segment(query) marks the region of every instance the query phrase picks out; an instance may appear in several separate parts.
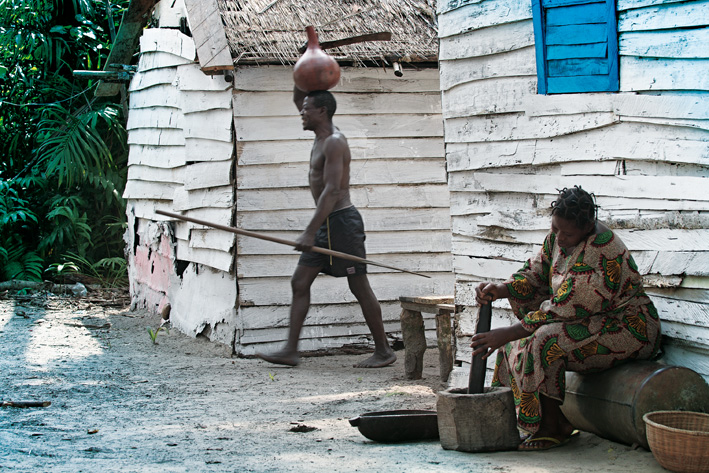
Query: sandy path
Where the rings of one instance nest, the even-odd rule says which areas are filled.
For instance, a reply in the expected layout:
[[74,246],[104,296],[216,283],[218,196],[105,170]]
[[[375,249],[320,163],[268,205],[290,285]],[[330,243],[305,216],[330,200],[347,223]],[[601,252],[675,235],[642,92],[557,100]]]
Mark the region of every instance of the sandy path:
[[[437,441],[402,444],[380,444],[367,440],[346,420],[366,412],[399,409],[435,409],[435,393],[439,388],[435,349],[427,352],[423,381],[407,381],[403,372],[403,351],[397,364],[381,370],[354,369],[351,365],[365,355],[343,355],[305,358],[297,369],[275,367],[259,360],[231,358],[229,348],[200,339],[192,339],[174,331],[159,333],[154,346],[145,327],[158,325],[159,317],[70,299],[35,297],[0,301],[0,399],[5,400],[51,400],[53,405],[45,408],[0,408],[0,471],[55,472],[345,472],[478,472],[534,472],[641,471],[648,473],[664,471],[648,451],[636,450],[584,433],[564,448],[538,453],[499,452],[492,454],[472,454],[443,450]],[[308,432],[294,432],[290,430],[301,425],[316,428]]]

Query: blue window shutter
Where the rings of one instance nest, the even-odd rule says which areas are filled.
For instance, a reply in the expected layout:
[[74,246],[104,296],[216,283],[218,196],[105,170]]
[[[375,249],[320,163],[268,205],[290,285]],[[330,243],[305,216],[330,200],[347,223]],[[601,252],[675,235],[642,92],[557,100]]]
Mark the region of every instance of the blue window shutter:
[[540,94],[596,92],[619,91],[617,24],[615,0],[532,0],[533,20],[535,39],[538,90]]

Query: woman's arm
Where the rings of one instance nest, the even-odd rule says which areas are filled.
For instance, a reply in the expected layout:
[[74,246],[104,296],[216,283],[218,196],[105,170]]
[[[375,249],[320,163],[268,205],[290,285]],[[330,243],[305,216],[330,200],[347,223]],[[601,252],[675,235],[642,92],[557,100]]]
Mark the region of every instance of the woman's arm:
[[485,359],[492,353],[499,348],[512,341],[527,337],[531,334],[518,322],[511,326],[490,330],[490,331],[474,335],[470,346],[474,348],[473,356],[483,353],[483,359]]

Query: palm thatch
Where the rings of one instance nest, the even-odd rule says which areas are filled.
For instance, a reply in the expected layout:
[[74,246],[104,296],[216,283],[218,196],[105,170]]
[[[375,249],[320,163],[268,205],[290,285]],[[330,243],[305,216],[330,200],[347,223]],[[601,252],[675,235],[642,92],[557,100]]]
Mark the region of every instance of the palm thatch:
[[300,55],[299,50],[306,42],[305,26],[314,26],[321,43],[340,40],[366,34],[386,32],[391,33],[391,41],[369,41],[327,49],[328,53],[341,62],[387,64],[393,61],[408,62],[424,62],[437,61],[438,47],[435,17],[435,0],[217,0],[225,27],[228,42],[236,63],[294,63]]

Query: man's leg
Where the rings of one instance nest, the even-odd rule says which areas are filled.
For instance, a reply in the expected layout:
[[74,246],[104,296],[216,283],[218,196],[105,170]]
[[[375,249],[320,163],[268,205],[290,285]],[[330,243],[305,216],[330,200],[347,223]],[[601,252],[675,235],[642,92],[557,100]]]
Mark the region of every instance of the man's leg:
[[321,268],[298,265],[291,279],[292,295],[292,301],[290,311],[290,322],[287,342],[283,349],[277,352],[270,354],[258,354],[258,356],[266,361],[277,364],[282,364],[290,366],[295,366],[299,363],[298,346],[299,338],[310,304],[310,289]]
[[373,337],[375,345],[375,352],[371,357],[355,365],[355,367],[374,368],[386,366],[396,361],[396,355],[389,345],[384,328],[380,305],[370,285],[366,274],[348,276],[348,281],[350,289],[360,304],[365,320]]

